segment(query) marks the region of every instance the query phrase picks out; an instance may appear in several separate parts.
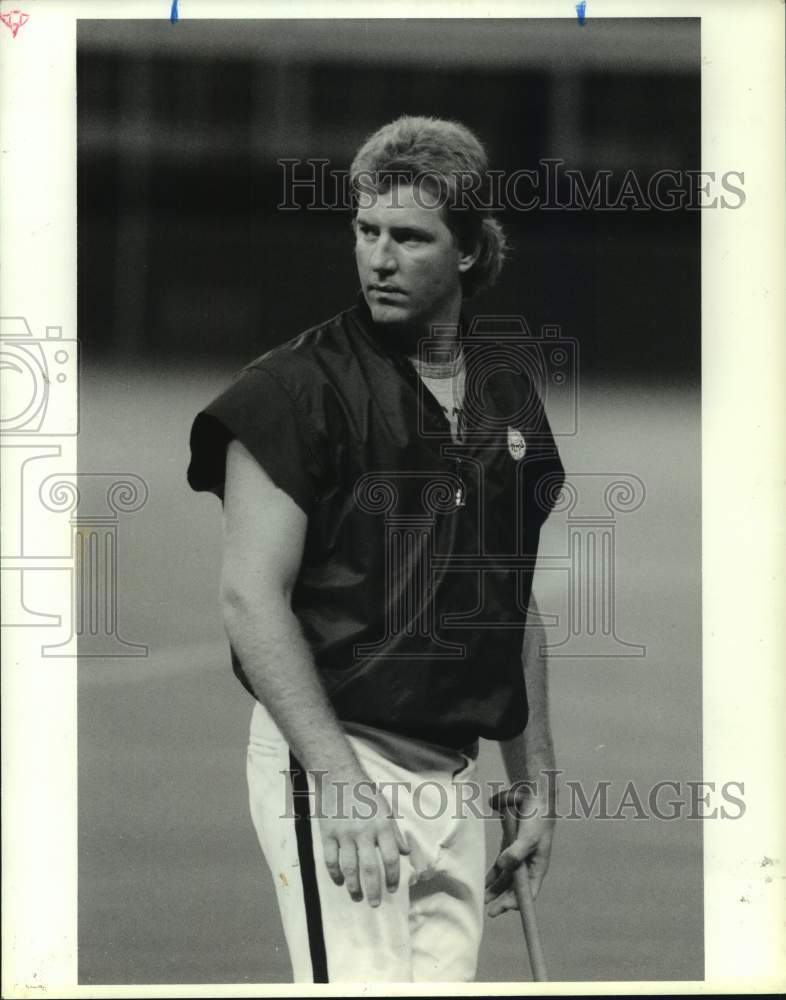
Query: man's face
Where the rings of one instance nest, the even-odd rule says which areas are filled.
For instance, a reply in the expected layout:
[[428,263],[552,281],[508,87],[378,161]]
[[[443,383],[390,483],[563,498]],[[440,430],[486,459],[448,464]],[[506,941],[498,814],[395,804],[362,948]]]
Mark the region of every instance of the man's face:
[[354,224],[356,239],[355,251],[360,283],[374,321],[385,325],[415,327],[426,332],[433,323],[457,323],[461,300],[460,275],[473,265],[476,254],[463,254],[446,222],[442,207],[428,207],[436,199],[427,191],[418,191],[416,196],[411,185],[397,185],[384,192],[371,192],[365,196],[371,207],[359,208]]

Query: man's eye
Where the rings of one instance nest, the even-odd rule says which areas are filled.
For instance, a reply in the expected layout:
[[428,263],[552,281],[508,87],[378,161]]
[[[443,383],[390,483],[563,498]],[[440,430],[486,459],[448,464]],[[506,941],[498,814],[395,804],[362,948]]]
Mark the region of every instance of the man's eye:
[[367,239],[376,236],[374,230],[367,226],[359,225],[358,230],[361,236]]

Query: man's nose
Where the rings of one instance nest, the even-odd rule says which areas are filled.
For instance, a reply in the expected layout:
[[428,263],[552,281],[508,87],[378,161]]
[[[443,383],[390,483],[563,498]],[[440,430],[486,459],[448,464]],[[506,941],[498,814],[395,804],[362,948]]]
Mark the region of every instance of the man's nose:
[[396,266],[396,262],[393,248],[388,237],[380,236],[375,243],[372,252],[369,263],[372,269],[379,272],[389,272],[395,270]]

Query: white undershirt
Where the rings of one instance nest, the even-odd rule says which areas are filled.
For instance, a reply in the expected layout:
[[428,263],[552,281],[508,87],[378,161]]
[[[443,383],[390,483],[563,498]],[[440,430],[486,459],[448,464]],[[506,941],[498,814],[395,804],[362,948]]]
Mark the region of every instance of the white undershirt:
[[458,441],[460,437],[459,428],[459,420],[464,400],[466,373],[464,354],[460,349],[455,359],[444,361],[427,361],[414,357],[410,359],[416,371],[426,387],[437,400],[450,423],[451,434],[454,441]]

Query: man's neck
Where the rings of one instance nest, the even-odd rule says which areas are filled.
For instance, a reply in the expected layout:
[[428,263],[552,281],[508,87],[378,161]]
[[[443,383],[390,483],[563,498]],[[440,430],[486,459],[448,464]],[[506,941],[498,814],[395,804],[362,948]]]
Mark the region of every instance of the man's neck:
[[[419,332],[417,342],[428,345],[428,360],[437,363],[448,363],[454,361],[460,353],[461,342],[461,298],[445,310],[445,316],[430,320],[430,324]],[[424,359],[416,352],[407,352],[410,360]]]
[[408,326],[375,322],[362,293],[358,297],[363,312],[372,324],[377,337],[384,343],[387,349],[399,355],[414,359],[419,357],[423,344],[428,344],[428,356],[434,355],[441,361],[452,361],[459,355],[461,343],[461,298],[444,310],[443,314],[427,323]]
[[437,338],[431,337],[427,342],[427,349],[406,354],[412,361],[426,361],[431,363],[442,364],[454,362],[460,353],[461,348],[459,334],[457,325],[455,335]]

